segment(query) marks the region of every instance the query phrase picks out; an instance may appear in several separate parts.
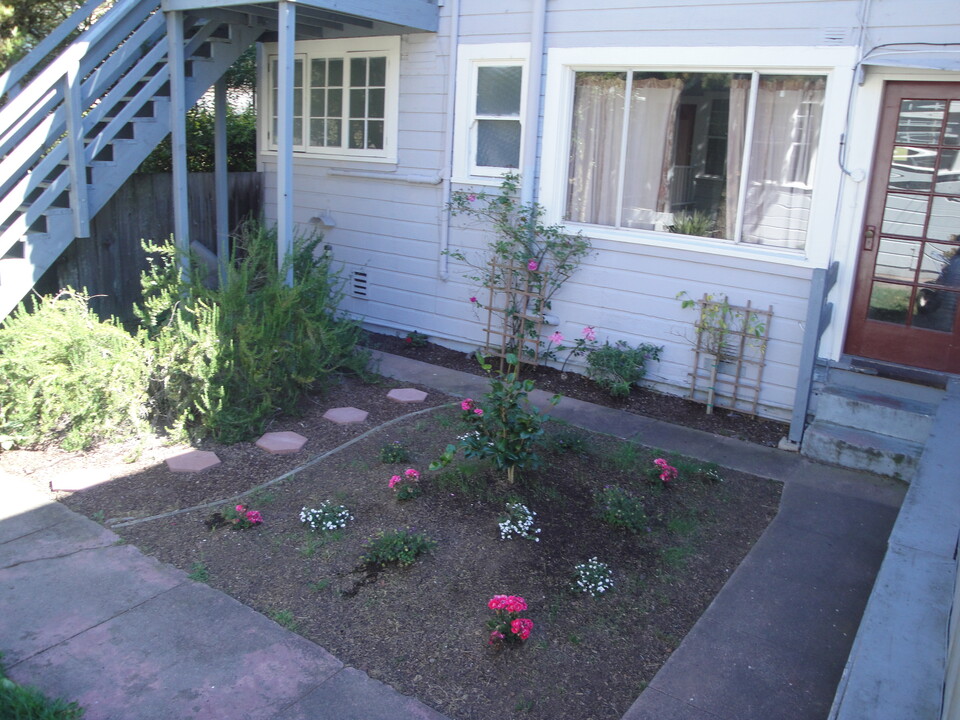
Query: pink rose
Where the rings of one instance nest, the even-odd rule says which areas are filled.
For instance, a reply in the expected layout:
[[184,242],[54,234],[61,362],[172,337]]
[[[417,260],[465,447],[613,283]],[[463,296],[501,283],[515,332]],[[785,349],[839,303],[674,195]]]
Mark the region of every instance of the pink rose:
[[490,633],[488,644],[492,645],[498,642],[503,640],[505,636],[500,631],[495,630]]
[[537,270],[539,266],[538,262],[534,259],[530,259],[527,264],[527,269],[532,272]]
[[475,194],[471,194],[467,196],[467,200],[472,203],[476,201],[477,197]]
[[484,412],[481,408],[477,407],[473,409],[473,411],[476,415],[481,416],[485,413]]
[[420,474],[417,470],[412,468],[408,468],[408,469],[404,471],[404,475],[409,478],[413,480],[417,480],[420,476]]
[[525,599],[519,596],[508,596],[505,603],[505,608],[508,612],[515,613],[525,611],[528,607]]
[[476,296],[472,296],[469,300],[472,304],[476,304],[477,302],[477,298]]
[[389,488],[394,489],[396,485],[402,482],[400,475],[395,475],[390,478],[389,483]]
[[522,640],[526,640],[531,634],[533,627],[533,623],[531,620],[524,618],[519,618],[511,621],[511,632],[516,635]]
[[235,508],[236,512],[241,513],[243,513],[246,509],[244,505],[240,504],[237,504]]
[[549,341],[554,344],[559,344],[563,342],[564,338],[562,334],[558,331],[556,331],[549,336]]
[[262,517],[259,511],[251,510],[246,513],[246,517],[247,521],[255,525],[262,523]]
[[583,329],[582,333],[585,340],[589,342],[594,342],[596,339],[594,328],[592,326],[588,326]]
[[461,408],[464,412],[473,409],[473,400],[468,398],[461,402]]
[[499,610],[504,608],[508,597],[505,595],[495,595],[488,603],[489,609],[494,610]]

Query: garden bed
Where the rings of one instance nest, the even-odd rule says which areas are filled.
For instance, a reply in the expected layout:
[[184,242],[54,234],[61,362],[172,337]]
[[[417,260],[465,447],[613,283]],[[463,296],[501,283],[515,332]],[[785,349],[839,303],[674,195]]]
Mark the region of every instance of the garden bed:
[[[229,594],[325,647],[341,660],[459,720],[498,718],[620,718],[686,634],[775,514],[779,499],[778,484],[732,471],[711,468],[668,455],[680,476],[664,486],[652,461],[660,455],[637,445],[549,423],[541,469],[525,473],[512,488],[482,466],[454,464],[443,471],[426,471],[447,443],[463,432],[457,407],[428,411],[379,429],[352,445],[242,501],[262,514],[263,523],[247,530],[207,529],[211,513],[233,507],[226,503],[127,526],[110,520],[142,517],[228,497],[257,486],[413,408],[383,400],[390,385],[365,385],[351,379],[327,396],[304,404],[304,417],[275,422],[271,430],[296,430],[310,439],[301,455],[271,457],[247,443],[230,446],[205,445],[219,454],[224,465],[199,475],[174,475],[145,456],[111,482],[63,497],[65,504],[112,526],[125,540]],[[375,533],[401,529],[428,537],[437,544],[408,567],[364,568],[361,558]],[[488,644],[489,599],[498,594],[524,596],[534,628],[528,641],[508,648]],[[609,526],[598,513],[595,497],[606,486],[617,486],[640,499],[647,519],[636,533]],[[40,461],[45,452],[0,454],[0,468],[33,467],[35,479],[65,472],[79,459],[95,467],[97,454],[62,454],[54,467]],[[497,522],[508,500],[522,502],[536,513],[537,540],[501,539]],[[325,501],[344,505],[355,519],[332,534],[313,533],[299,520],[302,507],[317,507]],[[594,557],[611,567],[614,587],[598,597],[573,590],[574,566]],[[387,481],[410,466],[422,472],[419,497],[400,503]],[[372,412],[361,426],[338,426],[321,419],[324,409],[349,404]],[[406,462],[382,462],[382,452],[398,443],[410,454]],[[452,401],[432,391],[426,405]]]

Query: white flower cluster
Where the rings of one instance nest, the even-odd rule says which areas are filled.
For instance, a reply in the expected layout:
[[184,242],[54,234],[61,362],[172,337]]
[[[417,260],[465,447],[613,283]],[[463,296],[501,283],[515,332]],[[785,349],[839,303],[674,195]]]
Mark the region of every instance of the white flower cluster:
[[515,535],[522,538],[539,542],[540,528],[534,528],[536,513],[532,511],[526,506],[520,503],[506,503],[507,517],[501,518],[498,522],[501,540],[508,539]]
[[574,583],[574,589],[580,592],[585,592],[595,597],[604,593],[613,587],[612,571],[608,565],[594,557],[586,562],[575,566],[576,579]]
[[307,524],[313,531],[328,532],[346,527],[347,523],[354,519],[345,506],[341,505],[332,505],[329,501],[325,501],[317,508],[311,508],[303,507],[299,516],[302,523]]

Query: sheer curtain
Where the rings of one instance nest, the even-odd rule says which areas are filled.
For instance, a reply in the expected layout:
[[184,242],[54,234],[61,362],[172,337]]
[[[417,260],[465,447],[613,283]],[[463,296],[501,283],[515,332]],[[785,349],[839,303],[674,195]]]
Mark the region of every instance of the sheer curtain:
[[571,138],[569,180],[566,220],[571,221],[615,226],[617,215],[617,185],[620,172],[620,156],[626,83],[626,73],[576,73],[576,80]]
[[741,242],[796,249],[804,248],[825,86],[824,79],[819,77],[772,77],[760,79],[756,108]]
[[624,184],[622,227],[656,228],[658,223],[669,224],[669,173],[672,163],[676,125],[676,115],[683,83],[681,78],[660,79],[635,76],[632,88],[626,155],[627,172]]
[[745,140],[746,125],[750,88],[750,79],[735,78],[731,80],[729,95],[729,109],[726,163],[726,190],[724,208],[724,238],[735,239],[737,214]]

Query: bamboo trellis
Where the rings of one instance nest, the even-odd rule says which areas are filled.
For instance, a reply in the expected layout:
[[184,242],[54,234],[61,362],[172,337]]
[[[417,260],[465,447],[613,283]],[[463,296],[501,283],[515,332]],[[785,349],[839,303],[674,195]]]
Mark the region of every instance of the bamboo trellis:
[[486,329],[486,355],[500,358],[500,372],[505,371],[507,354],[515,354],[520,362],[535,366],[539,364],[540,336],[543,321],[542,312],[544,305],[543,283],[539,272],[493,259],[491,263],[488,306],[488,319]]
[[753,308],[749,300],[745,306],[730,306],[726,299],[716,300],[705,294],[697,303],[701,311],[696,327],[695,361],[689,398],[696,400],[704,399],[707,414],[711,414],[716,405],[757,416],[771,320],[773,315],[772,305],[766,311]]

